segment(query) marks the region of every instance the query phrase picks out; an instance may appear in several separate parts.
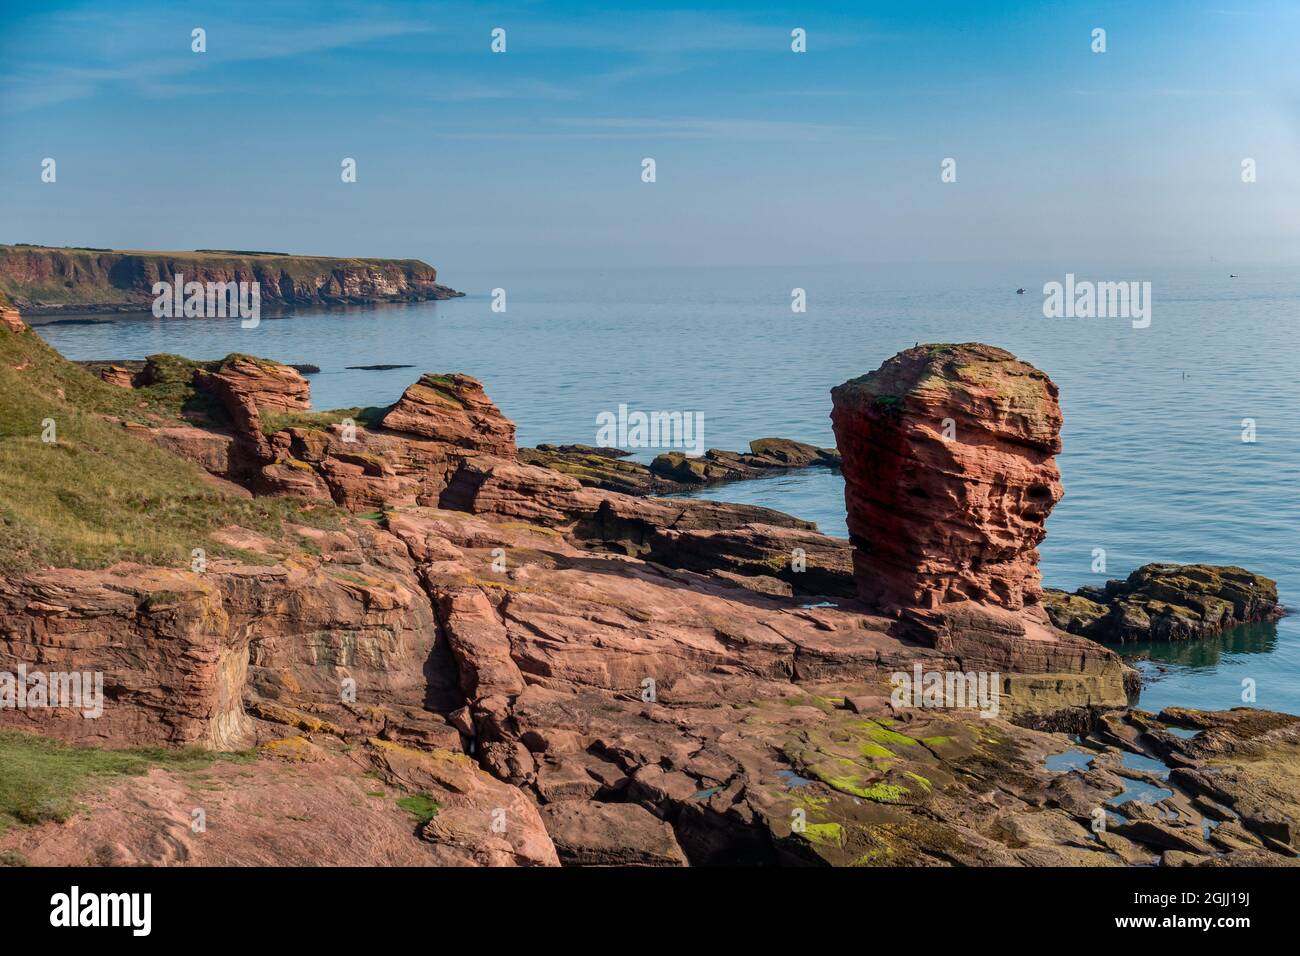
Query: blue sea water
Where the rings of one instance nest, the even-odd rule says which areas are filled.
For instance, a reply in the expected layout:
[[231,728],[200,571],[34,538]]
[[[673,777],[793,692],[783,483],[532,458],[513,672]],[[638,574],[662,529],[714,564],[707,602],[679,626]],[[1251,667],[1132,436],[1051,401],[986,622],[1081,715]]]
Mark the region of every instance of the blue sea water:
[[[525,273],[441,276],[468,296],[444,302],[296,312],[244,330],[237,320],[177,320],[116,316],[106,323],[43,325],[45,338],[72,359],[140,358],[160,350],[208,359],[238,351],[322,367],[311,379],[315,408],[388,404],[422,371],[460,371],[475,375],[518,428],[520,443],[596,441],[596,416],[617,409],[702,412],[707,446],[743,450],[750,439],[772,435],[831,445],[829,389],[917,342],[981,341],[1004,347],[1048,372],[1060,386],[1065,422],[1060,462],[1067,494],[1050,518],[1041,561],[1046,584],[1069,589],[1119,576],[1148,561],[1235,563],[1277,579],[1284,603],[1300,604],[1300,376],[1296,372],[1300,268],[1246,269],[1209,263],[1195,267],[1079,273],[1080,279],[1152,281],[1151,327],[1137,330],[1126,319],[1045,319],[1042,283],[1064,280],[1064,270],[1018,267],[803,267]],[[1253,681],[1256,705],[1300,714],[1300,619],[1299,615],[1194,644],[1127,646],[1145,659],[1142,706],[1228,707],[1243,704],[1243,681]],[[766,505],[816,521],[829,534],[845,535],[842,479],[830,470],[813,470],[707,489],[700,496]],[[382,372],[345,370],[345,366],[399,363],[416,367]],[[807,313],[791,312],[791,289],[807,290]],[[506,312],[491,311],[491,289],[506,288]],[[1095,548],[1105,549],[1105,573],[1092,572]],[[1254,420],[1256,441],[1242,442],[1244,418]]]

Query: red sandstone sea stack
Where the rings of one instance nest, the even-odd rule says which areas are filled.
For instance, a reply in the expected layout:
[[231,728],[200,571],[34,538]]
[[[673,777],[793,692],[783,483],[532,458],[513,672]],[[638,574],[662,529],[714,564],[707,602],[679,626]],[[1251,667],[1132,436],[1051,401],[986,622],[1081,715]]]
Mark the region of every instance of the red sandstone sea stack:
[[832,389],[834,430],[842,457],[849,531],[855,545],[854,570],[860,596],[886,609],[933,608],[954,602],[971,601],[1015,610],[1038,601],[1041,589],[1037,547],[1045,536],[1045,518],[1064,493],[1054,458],[1061,448],[1058,388],[1046,374],[1001,349],[978,343],[920,346],[899,353],[873,372]]

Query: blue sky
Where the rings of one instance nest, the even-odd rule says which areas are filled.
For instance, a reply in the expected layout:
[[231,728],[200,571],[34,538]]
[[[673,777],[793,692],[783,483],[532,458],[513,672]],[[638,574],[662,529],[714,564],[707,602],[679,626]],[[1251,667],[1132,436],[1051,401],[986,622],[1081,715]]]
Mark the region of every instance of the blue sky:
[[[1296,50],[1300,45],[1300,5],[1282,2],[1078,3],[874,3],[773,6],[715,4],[699,9],[600,4],[236,3],[6,3],[0,21],[0,240],[134,248],[259,248],[319,254],[418,257],[434,263],[450,281],[456,270],[880,262],[1074,261],[1181,262],[1300,259],[1300,133]],[[1239,165],[1246,156],[1257,160],[1258,182],[1242,184]],[[808,53],[791,53],[790,30],[807,29]],[[191,53],[190,30],[206,28],[208,53]],[[339,181],[344,156],[358,161],[358,183]],[[507,29],[507,53],[488,50],[493,27]],[[39,181],[44,157],[58,160],[58,183]],[[642,157],[656,159],[658,182],[640,182]],[[957,159],[957,182],[940,182],[940,162]],[[1107,53],[1090,51],[1094,27],[1107,30]]]

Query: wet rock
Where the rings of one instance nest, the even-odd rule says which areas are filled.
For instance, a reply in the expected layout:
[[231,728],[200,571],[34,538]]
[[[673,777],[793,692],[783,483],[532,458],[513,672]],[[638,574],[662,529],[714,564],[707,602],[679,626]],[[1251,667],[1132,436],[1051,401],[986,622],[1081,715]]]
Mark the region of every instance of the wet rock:
[[1072,594],[1049,589],[1042,600],[1056,627],[1105,642],[1189,640],[1214,636],[1240,624],[1275,620],[1282,615],[1275,581],[1237,567],[1204,565],[1149,564],[1132,572],[1126,580],[1111,580],[1102,588],[1085,587]]

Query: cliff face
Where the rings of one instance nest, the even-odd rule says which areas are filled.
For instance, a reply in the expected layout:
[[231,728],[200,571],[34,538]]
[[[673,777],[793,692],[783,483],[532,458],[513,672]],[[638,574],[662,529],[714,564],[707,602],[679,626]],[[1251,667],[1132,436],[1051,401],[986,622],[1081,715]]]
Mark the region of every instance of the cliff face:
[[1055,385],[1045,374],[1000,349],[980,344],[918,346],[892,357],[875,372],[833,388],[832,421],[843,460],[849,529],[857,548],[855,566],[860,592],[865,599],[891,608],[932,607],[968,600],[1015,610],[1037,601],[1040,591],[1037,546],[1045,536],[1045,519],[1063,492],[1054,456],[1059,452],[1062,418]]
[[37,246],[0,246],[0,291],[6,292],[23,312],[34,313],[83,310],[94,311],[132,311],[151,307],[154,283],[183,275],[186,282],[259,282],[262,307],[274,307],[442,299],[462,294],[437,283],[436,269],[419,260],[351,259],[231,251],[153,252],[53,248]]

